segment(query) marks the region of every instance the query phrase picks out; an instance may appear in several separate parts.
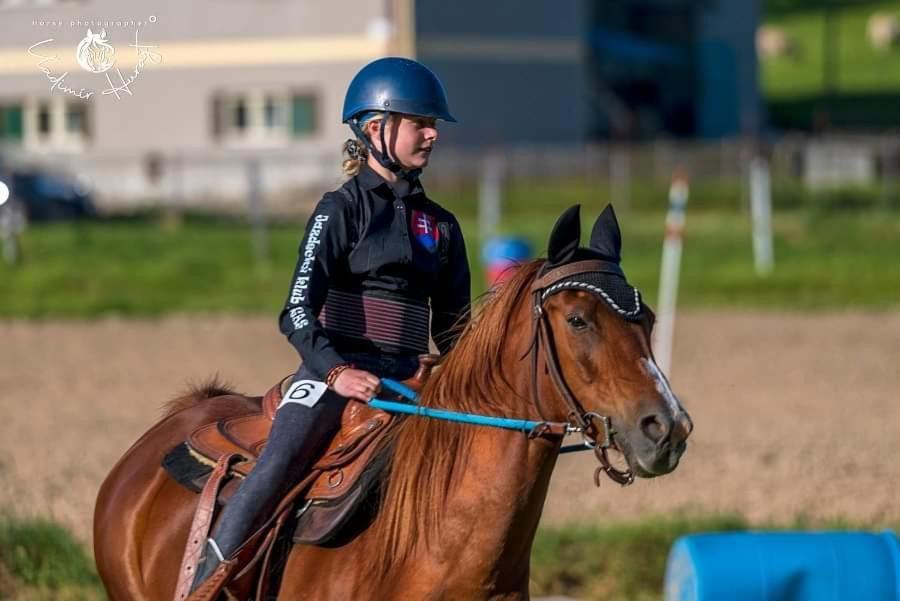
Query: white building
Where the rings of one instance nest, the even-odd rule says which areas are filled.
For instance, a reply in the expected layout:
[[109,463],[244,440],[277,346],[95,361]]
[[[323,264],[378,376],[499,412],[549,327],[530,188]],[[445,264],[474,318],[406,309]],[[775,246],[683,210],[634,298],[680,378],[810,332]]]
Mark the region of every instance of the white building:
[[[611,30],[605,4],[597,0],[522,1],[360,0],[301,1],[295,0],[199,0],[191,2],[0,0],[0,142],[20,156],[60,164],[90,180],[100,194],[115,200],[146,198],[243,197],[248,189],[248,160],[258,160],[265,189],[330,186],[339,179],[339,145],[350,133],[339,119],[344,91],[353,74],[366,62],[385,55],[413,56],[433,68],[446,83],[452,110],[461,123],[441,129],[442,144],[466,148],[503,147],[520,143],[570,145],[607,136],[596,119],[616,109],[597,89],[611,89],[597,73],[615,73],[620,59],[603,49],[631,31],[595,36],[598,29]],[[747,65],[730,62],[714,74],[716,85],[699,88],[706,107],[719,107],[717,128],[696,127],[699,134],[729,135],[735,121],[717,100],[716,90],[735,90],[723,77],[740,81],[740,97],[755,101],[755,76],[746,78]],[[645,4],[684,5],[701,41],[703,24],[730,23],[728,1],[703,10],[694,0],[646,0]],[[597,39],[608,45],[599,51],[613,62],[597,63]],[[698,42],[699,74],[706,75],[702,56],[709,56]],[[745,6],[741,18],[756,14]],[[626,39],[625,50],[636,45]]]

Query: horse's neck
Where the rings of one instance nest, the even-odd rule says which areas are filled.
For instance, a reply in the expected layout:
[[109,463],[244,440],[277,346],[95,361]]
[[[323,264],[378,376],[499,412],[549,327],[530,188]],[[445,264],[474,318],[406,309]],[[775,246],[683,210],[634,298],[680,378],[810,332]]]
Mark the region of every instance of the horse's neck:
[[530,440],[522,433],[480,427],[475,436],[467,464],[458,485],[448,498],[445,510],[444,529],[440,547],[429,550],[447,570],[444,581],[451,585],[456,574],[469,586],[473,583],[473,575],[482,587],[502,590],[516,590],[520,587],[527,589],[531,546],[543,507],[556,456],[555,443],[545,439]]
[[[429,550],[438,565],[446,566],[447,573],[440,575],[446,583],[457,577],[471,585],[474,573],[484,587],[499,590],[527,590],[531,547],[541,514],[558,452],[558,441],[544,438],[529,439],[524,433],[488,427],[477,427],[468,456],[459,459],[465,466],[457,485],[448,497],[444,511],[444,535],[439,548]],[[515,394],[509,398],[531,399],[530,363],[518,353],[509,353],[505,372],[519,375],[514,380]],[[536,407],[528,404],[511,411],[507,417],[539,419]],[[551,392],[542,381],[541,396]]]

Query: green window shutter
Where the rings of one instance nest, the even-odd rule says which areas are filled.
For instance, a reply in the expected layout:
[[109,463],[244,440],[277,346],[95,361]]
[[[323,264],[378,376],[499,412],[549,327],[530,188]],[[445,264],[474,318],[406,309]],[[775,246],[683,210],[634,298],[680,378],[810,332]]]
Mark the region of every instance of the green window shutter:
[[23,109],[19,104],[10,106],[0,107],[0,138],[6,141],[14,140],[21,141],[23,137]]
[[315,128],[315,101],[313,97],[307,96],[295,95],[292,100],[292,134],[296,137],[308,135],[314,132]]

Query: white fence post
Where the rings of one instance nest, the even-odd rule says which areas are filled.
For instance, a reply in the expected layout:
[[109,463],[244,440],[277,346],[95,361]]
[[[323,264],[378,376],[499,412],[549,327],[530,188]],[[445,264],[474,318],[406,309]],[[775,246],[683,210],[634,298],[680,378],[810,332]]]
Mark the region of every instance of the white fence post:
[[15,197],[11,197],[11,190],[5,182],[0,181],[0,246],[2,246],[2,254],[6,263],[13,265],[17,263],[19,258],[18,236],[24,230],[25,218],[24,208],[17,203]]
[[669,206],[666,218],[666,226],[660,276],[658,308],[658,316],[653,347],[658,366],[667,377],[671,377],[673,338],[682,249],[682,241],[686,210],[689,194],[688,178],[684,172],[676,171],[673,176],[669,194]]
[[771,183],[769,163],[764,157],[756,156],[750,162],[750,184],[751,210],[753,226],[753,245],[755,269],[758,276],[766,276],[772,272],[774,263],[771,216],[772,212],[771,203]]
[[501,207],[503,190],[504,164],[502,157],[494,154],[488,154],[483,161],[479,187],[479,205],[478,209],[480,238],[482,243],[496,234],[501,218]]
[[269,246],[262,178],[262,167],[259,159],[254,158],[247,161],[246,165],[248,185],[249,215],[253,233],[253,246],[258,269],[265,271],[268,267],[269,253]]

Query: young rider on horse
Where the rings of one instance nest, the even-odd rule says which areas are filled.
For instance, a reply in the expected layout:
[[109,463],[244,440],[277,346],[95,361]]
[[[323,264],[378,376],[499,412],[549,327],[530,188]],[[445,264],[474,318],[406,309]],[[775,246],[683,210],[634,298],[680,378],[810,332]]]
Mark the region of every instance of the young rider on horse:
[[280,498],[323,449],[339,428],[341,415],[348,398],[370,400],[379,389],[379,376],[405,380],[416,372],[419,354],[428,352],[430,299],[431,334],[442,354],[455,343],[454,326],[465,321],[470,298],[470,274],[463,238],[456,217],[426,196],[418,177],[427,164],[438,136],[436,120],[452,121],[443,85],[433,72],[414,60],[384,57],[367,65],[351,81],[344,101],[343,118],[356,135],[345,143],[343,170],[351,178],[336,191],[325,194],[308,221],[286,305],[280,315],[280,328],[304,360],[276,412],[269,440],[254,469],[226,506],[196,574],[194,589],[258,527]]

